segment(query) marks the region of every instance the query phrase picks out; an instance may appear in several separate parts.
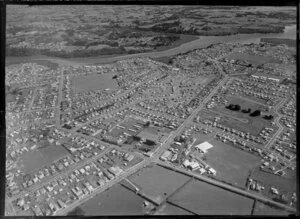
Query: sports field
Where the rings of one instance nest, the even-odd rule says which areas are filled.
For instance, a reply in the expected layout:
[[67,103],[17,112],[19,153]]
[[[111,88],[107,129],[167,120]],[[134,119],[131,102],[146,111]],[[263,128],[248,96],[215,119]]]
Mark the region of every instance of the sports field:
[[250,108],[252,113],[256,110],[260,110],[261,112],[269,115],[266,110],[266,107],[260,104],[253,102],[249,101],[245,99],[234,96],[227,96],[226,99],[229,103],[226,105],[233,104],[239,104],[242,109],[238,111],[233,111],[229,109],[225,108],[224,104],[216,106],[212,111],[217,112],[221,117],[218,123],[230,128],[233,128],[240,131],[247,132],[255,136],[257,136],[263,128],[272,126],[272,120],[266,120],[261,116],[251,117],[248,113],[244,113],[241,110]]
[[66,149],[61,146],[52,145],[47,147],[38,149],[34,151],[26,153],[22,156],[21,160],[22,170],[26,173],[30,173],[35,171],[41,168],[45,165],[50,164],[59,159],[67,155],[69,155],[69,153]]
[[227,59],[232,60],[244,60],[250,62],[252,64],[259,65],[267,63],[278,63],[280,62],[272,57],[263,56],[257,55],[252,55],[244,53],[242,53],[236,52],[238,53],[233,53],[226,57]]
[[75,92],[76,93],[85,92],[95,90],[103,90],[107,89],[114,90],[118,89],[118,85],[116,81],[113,79],[111,78],[115,75],[111,73],[107,74],[97,75],[99,74],[94,75],[82,76],[74,78],[73,83],[73,88]]

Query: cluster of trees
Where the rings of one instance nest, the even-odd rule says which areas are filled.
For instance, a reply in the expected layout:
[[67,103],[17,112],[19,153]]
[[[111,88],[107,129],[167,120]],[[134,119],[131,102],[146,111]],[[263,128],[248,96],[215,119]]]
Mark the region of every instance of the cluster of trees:
[[158,36],[152,37],[154,38],[150,41],[156,44],[154,45],[156,46],[164,46],[176,41],[180,39],[180,36],[176,35],[169,35],[167,36]]
[[142,139],[138,136],[129,136],[126,141],[125,143],[128,144],[132,144],[134,142],[138,142]]
[[228,105],[230,106],[226,106],[226,108],[231,110],[234,111],[238,111],[242,108],[237,104],[233,105],[235,104],[232,104]]
[[142,126],[147,127],[151,126],[150,125],[150,121],[148,121]]
[[269,120],[271,120],[275,117],[271,115],[270,115],[266,115],[262,118]]
[[54,57],[67,58],[84,57],[88,57],[106,55],[122,54],[126,54],[128,53],[124,47],[120,46],[121,47],[113,47],[105,48],[94,50],[76,50],[71,52],[63,51],[55,51],[49,50],[47,49],[43,50],[28,48],[13,48],[7,47],[6,51],[6,55],[9,56],[27,56],[44,55]]
[[250,117],[254,117],[259,116],[261,115],[261,111],[260,110],[256,110],[248,115],[252,116]]
[[[249,116],[254,117],[256,117],[261,115],[261,111],[260,110],[256,110],[251,113],[251,109],[249,108],[247,109],[242,109],[241,112],[245,113],[249,113]],[[240,105],[236,104],[231,104],[225,107],[225,108],[229,109],[233,111],[239,111],[241,109]],[[263,118],[267,120],[271,120],[275,117],[271,115],[265,115]]]
[[154,141],[146,139],[146,141],[144,143],[149,146],[154,146],[156,143]]

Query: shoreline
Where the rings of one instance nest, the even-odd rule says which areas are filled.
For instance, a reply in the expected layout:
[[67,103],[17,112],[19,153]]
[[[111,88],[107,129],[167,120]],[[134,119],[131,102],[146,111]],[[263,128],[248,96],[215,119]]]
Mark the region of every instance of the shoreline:
[[283,33],[275,33],[262,34],[258,33],[244,34],[238,34],[226,36],[200,36],[195,35],[198,39],[188,41],[181,44],[172,46],[169,49],[168,47],[164,50],[158,50],[144,53],[126,54],[107,55],[101,56],[82,57],[74,58],[67,58],[51,57],[43,55],[38,56],[6,57],[5,63],[9,65],[22,62],[28,62],[37,60],[46,60],[58,63],[70,65],[102,64],[110,63],[126,59],[141,57],[157,58],[164,57],[173,56],[178,54],[187,52],[194,49],[199,49],[204,48],[210,45],[218,43],[240,43],[244,44],[255,43],[259,43],[261,38],[287,38],[296,39],[296,25],[287,25]]

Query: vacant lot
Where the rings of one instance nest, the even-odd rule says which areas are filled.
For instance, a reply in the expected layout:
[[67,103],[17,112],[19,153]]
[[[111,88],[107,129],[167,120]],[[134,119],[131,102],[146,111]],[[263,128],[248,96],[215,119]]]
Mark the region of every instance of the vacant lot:
[[271,57],[267,57],[258,55],[252,55],[243,53],[235,52],[237,53],[233,53],[226,57],[227,59],[232,60],[244,60],[251,63],[252,64],[259,65],[267,63],[279,63],[279,61]]
[[89,200],[80,207],[85,212],[84,215],[143,215],[143,199],[129,190],[118,184],[107,190],[101,193],[93,198]]
[[173,195],[169,200],[170,202],[183,207],[201,215],[251,215],[251,209],[253,204],[253,200],[214,186],[201,181],[193,180],[186,185],[178,192]]
[[164,168],[159,166],[150,166],[143,169],[129,178],[132,182],[139,186],[144,193],[149,196],[158,203],[162,201],[169,195],[170,195],[186,182],[189,180],[189,177]]
[[61,158],[67,155],[69,155],[69,153],[66,149],[61,146],[49,146],[45,148],[41,148],[35,151],[29,152],[23,155],[22,158],[22,168],[25,173],[29,173],[34,171],[40,168],[45,165],[52,163],[52,162]]
[[76,77],[73,82],[73,87],[75,92],[77,93],[81,92],[85,92],[93,90],[100,90],[109,89],[114,90],[118,88],[118,86],[117,82],[113,79],[111,78],[115,75],[113,74],[104,74],[100,75],[96,74],[98,75],[92,75]]
[[224,180],[240,187],[245,187],[246,180],[250,170],[251,170],[260,164],[260,157],[251,154],[222,142],[215,139],[210,141],[210,142],[214,147],[208,150],[206,157],[206,162],[210,165],[217,171],[216,176],[218,178]]

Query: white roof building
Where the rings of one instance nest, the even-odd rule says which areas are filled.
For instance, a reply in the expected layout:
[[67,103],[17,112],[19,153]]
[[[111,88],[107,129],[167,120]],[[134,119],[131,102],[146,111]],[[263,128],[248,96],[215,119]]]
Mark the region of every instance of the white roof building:
[[208,149],[212,148],[214,146],[212,145],[206,141],[200,144],[195,146],[196,149],[198,149],[204,153],[206,153]]
[[183,162],[183,165],[187,168],[191,168],[193,171],[200,168],[200,166],[198,162],[186,160]]
[[167,150],[167,152],[166,150],[160,158],[161,160],[165,161],[173,154],[171,152]]

